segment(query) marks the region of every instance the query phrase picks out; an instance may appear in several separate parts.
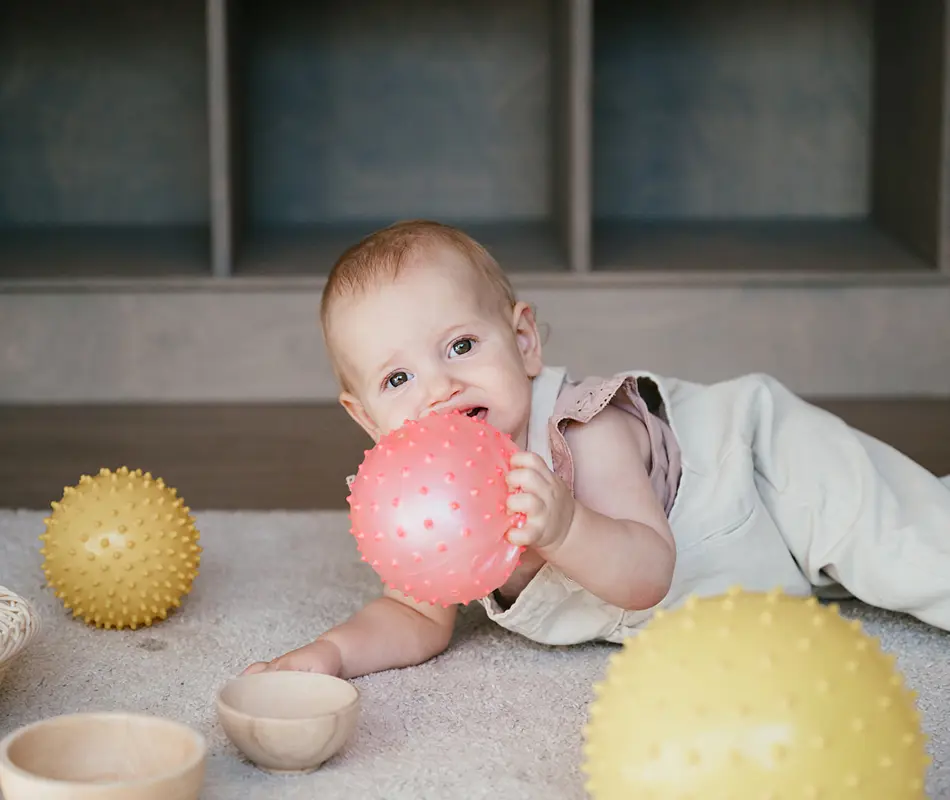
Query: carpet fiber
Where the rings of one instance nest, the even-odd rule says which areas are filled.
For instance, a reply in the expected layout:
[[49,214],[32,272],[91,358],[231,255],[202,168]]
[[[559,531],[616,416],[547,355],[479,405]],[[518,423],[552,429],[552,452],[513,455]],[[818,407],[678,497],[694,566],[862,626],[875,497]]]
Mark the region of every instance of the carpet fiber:
[[[477,606],[463,612],[453,646],[442,656],[422,666],[356,679],[363,696],[363,711],[357,731],[346,748],[319,771],[303,776],[272,776],[243,761],[221,731],[213,707],[214,691],[251,661],[270,658],[303,643],[346,616],[378,592],[372,571],[360,562],[343,513],[195,513],[204,549],[200,576],[181,610],[153,628],[134,631],[99,631],[69,617],[43,583],[38,550],[43,513],[0,511],[0,583],[34,602],[43,616],[44,630],[10,670],[0,691],[0,737],[21,725],[50,716],[77,711],[119,709],[164,715],[190,724],[208,738],[210,748],[204,800],[326,798],[457,798],[497,800],[583,798],[581,735],[593,689],[615,645],[546,648],[521,639],[489,623]],[[894,652],[909,684],[916,690],[934,761],[927,781],[930,798],[950,798],[950,636],[909,619],[846,602],[843,613],[860,618],[885,649]]]

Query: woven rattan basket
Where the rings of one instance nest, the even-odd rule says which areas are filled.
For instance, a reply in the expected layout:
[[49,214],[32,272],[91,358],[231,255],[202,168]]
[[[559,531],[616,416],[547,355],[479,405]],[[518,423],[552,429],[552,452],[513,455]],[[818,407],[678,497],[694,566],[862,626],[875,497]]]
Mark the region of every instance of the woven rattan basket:
[[23,598],[0,584],[0,685],[2,685],[5,673],[10,665],[28,645],[39,630],[39,618],[33,606]]

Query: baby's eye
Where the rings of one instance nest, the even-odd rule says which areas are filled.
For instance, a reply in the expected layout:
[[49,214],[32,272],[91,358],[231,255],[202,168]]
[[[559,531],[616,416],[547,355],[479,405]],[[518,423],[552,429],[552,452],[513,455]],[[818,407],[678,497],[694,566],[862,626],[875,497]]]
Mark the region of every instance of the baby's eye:
[[407,373],[403,371],[392,373],[385,381],[385,385],[390,388],[397,388],[401,385],[409,380],[409,377]]
[[471,351],[474,345],[474,340],[468,337],[464,337],[454,342],[451,349],[454,355],[464,355]]

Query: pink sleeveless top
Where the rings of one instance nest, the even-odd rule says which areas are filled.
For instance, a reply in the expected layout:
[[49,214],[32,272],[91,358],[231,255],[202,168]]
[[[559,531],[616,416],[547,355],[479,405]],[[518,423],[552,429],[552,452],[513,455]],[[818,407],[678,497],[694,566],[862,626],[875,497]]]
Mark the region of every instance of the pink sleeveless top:
[[553,412],[547,424],[553,470],[573,489],[573,461],[563,433],[568,421],[587,422],[609,404],[617,407],[633,415],[643,422],[649,435],[652,458],[648,467],[651,483],[667,514],[671,511],[681,476],[681,453],[668,419],[667,412],[658,388],[649,378],[618,375],[609,378],[589,377],[577,382],[565,377],[555,402]]

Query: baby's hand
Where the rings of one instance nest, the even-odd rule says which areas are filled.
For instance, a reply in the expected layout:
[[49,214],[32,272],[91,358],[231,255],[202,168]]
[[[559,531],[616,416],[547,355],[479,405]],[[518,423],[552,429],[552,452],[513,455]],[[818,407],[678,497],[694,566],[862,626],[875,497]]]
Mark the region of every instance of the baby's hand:
[[341,658],[339,650],[335,644],[325,640],[318,639],[310,643],[287,653],[269,662],[256,662],[247,667],[242,674],[251,674],[269,671],[301,671],[327,674],[338,676],[341,669]]
[[508,487],[513,493],[509,496],[507,506],[509,513],[526,515],[524,522],[508,530],[507,537],[512,544],[537,548],[558,547],[565,538],[572,522],[574,509],[574,498],[566,484],[549,469],[541,457],[531,452],[518,452],[510,458],[511,469],[507,476]]

